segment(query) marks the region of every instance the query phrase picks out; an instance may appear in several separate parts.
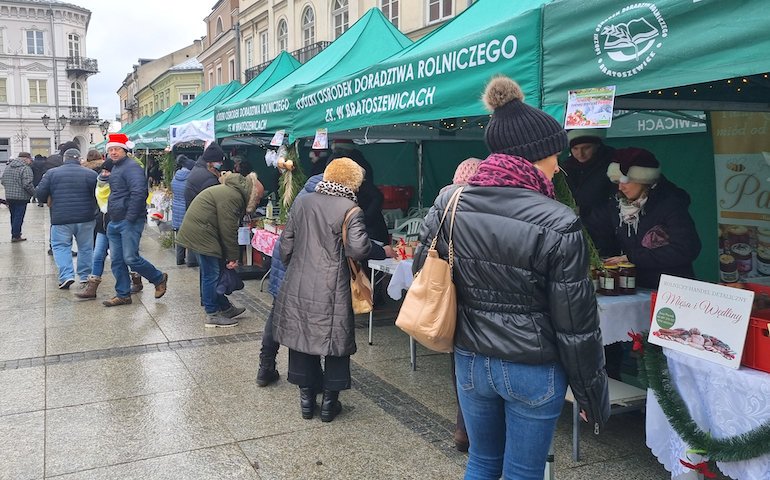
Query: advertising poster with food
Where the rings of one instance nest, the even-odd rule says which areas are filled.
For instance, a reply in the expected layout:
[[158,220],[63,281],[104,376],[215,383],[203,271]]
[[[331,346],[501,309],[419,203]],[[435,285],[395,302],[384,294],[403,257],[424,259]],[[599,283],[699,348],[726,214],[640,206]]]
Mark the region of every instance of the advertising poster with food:
[[568,94],[568,103],[566,112],[565,129],[590,128],[609,128],[612,123],[615,92],[615,86],[602,87],[574,90],[570,90]]
[[770,283],[770,113],[742,112],[713,112],[711,120],[714,143],[719,242],[720,280],[725,283],[749,280],[760,283]]
[[735,369],[739,368],[747,331],[755,292],[662,274],[659,286],[648,339],[650,343],[669,348]]

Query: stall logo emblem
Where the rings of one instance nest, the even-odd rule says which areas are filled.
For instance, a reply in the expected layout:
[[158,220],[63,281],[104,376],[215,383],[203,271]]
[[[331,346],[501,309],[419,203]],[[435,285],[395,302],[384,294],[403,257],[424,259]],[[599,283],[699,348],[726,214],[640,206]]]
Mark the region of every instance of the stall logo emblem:
[[668,26],[658,8],[652,3],[634,3],[619,10],[598,24],[593,35],[594,49],[598,61],[599,69],[608,76],[625,78],[633,76],[645,69],[652,61],[663,44],[663,40],[668,37]]

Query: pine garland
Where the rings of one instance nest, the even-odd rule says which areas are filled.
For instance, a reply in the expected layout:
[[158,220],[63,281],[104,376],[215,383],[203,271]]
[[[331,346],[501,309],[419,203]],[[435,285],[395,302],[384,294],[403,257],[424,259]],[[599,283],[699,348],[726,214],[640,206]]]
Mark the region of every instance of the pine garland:
[[665,357],[661,347],[648,343],[644,333],[644,347],[643,354],[640,358],[640,378],[654,393],[658,402],[672,427],[683,440],[693,449],[705,452],[704,455],[711,460],[725,462],[746,461],[770,453],[770,421],[744,434],[722,439],[713,438],[710,434],[701,430],[692,418],[686,405],[672,382]]
[[[576,212],[577,206],[566,179],[566,175],[560,171],[553,178],[556,200],[569,207]],[[589,267],[599,270],[603,269],[603,263],[596,247],[586,228],[583,226],[583,234],[588,246],[589,252]]]

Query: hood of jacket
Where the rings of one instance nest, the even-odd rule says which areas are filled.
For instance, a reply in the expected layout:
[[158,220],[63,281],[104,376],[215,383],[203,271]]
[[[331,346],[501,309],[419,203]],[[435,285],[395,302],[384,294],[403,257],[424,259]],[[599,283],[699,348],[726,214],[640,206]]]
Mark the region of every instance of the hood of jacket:
[[8,163],[8,168],[19,168],[24,167],[29,165],[24,161],[18,158],[15,158]]
[[223,184],[235,189],[239,191],[243,197],[244,201],[244,206],[248,204],[252,186],[250,181],[245,177],[239,174],[230,174],[226,176]]
[[191,170],[187,169],[188,168],[183,167],[176,172],[173,178],[175,180],[182,182],[186,181],[188,176],[189,176]]

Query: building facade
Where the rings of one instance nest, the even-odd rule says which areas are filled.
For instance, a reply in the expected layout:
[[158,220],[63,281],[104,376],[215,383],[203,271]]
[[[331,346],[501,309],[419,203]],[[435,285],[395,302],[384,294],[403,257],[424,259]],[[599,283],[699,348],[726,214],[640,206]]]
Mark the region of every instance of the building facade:
[[204,44],[204,52],[198,57],[204,69],[204,81],[206,90],[209,90],[215,86],[228,83],[233,80],[240,80],[241,63],[240,51],[238,15],[239,9],[239,0],[219,0],[214,6],[211,13],[204,19],[207,33],[203,40]]
[[74,139],[84,151],[91,143],[89,126],[99,124],[98,109],[88,104],[88,77],[98,72],[97,60],[87,57],[86,37],[91,15],[89,10],[59,1],[19,0],[8,1],[0,0],[0,161],[16,156],[22,150],[46,156],[56,150],[58,144]]
[[240,53],[243,76],[242,81],[246,82],[258,74],[282,51],[287,51],[304,63],[321,51],[344,32],[371,8],[379,8],[388,19],[400,30],[414,40],[420,38],[455,16],[472,4],[476,0],[239,0],[238,31],[240,39]]
[[180,64],[171,67],[136,93],[137,107],[139,118],[165,110],[179,102],[186,105],[192,102],[203,89],[203,72],[201,63],[195,58],[191,58]]
[[[120,104],[120,121],[124,126],[144,116],[144,112],[151,110],[153,114],[157,110],[160,98],[156,102],[152,94],[153,102],[150,109],[149,102],[144,102],[141,112],[138,93],[157,80],[172,68],[176,66],[183,65],[191,59],[196,59],[203,51],[203,40],[195,40],[192,44],[162,57],[157,59],[139,59],[138,63],[134,65],[132,71],[128,73],[117,92]],[[189,101],[190,93],[198,94],[201,90],[200,86],[194,93],[183,88],[184,98],[181,94],[171,105],[179,101]],[[198,70],[197,77],[202,76]],[[190,84],[185,79],[184,84]]]

